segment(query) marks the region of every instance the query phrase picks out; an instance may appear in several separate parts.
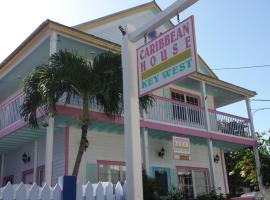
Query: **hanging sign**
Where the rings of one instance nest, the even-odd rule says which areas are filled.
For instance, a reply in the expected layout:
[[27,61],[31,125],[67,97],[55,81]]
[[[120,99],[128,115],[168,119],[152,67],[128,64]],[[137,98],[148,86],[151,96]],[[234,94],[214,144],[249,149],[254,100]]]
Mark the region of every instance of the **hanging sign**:
[[137,65],[138,71],[139,93],[140,96],[144,95],[156,89],[166,85],[177,80],[179,80],[193,73],[197,70],[197,56],[195,40],[194,22],[194,18],[195,17],[191,16],[176,26],[172,29],[160,35],[160,36],[139,48],[137,50]]
[[177,137],[174,136],[173,139],[173,145],[174,159],[185,160],[190,160],[190,156],[191,152],[190,147],[190,140],[189,138]]

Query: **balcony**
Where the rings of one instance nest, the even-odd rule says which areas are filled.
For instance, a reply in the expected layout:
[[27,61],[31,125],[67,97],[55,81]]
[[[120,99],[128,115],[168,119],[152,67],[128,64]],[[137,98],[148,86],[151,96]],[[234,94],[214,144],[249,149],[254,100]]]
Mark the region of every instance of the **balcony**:
[[[189,128],[199,129],[207,131],[207,127],[205,110],[200,107],[184,103],[170,99],[155,96],[155,101],[152,107],[150,107],[144,119],[147,120],[170,124],[177,126]],[[225,113],[214,110],[208,109],[210,125],[210,131],[217,134],[222,134],[238,136],[247,138],[251,138],[250,128],[250,123],[249,119]]]
[[[166,123],[164,124],[193,129],[208,131],[207,127],[205,110],[200,107],[161,97],[155,96],[155,100],[152,107],[150,107],[145,115],[143,120],[148,121],[160,123]],[[250,128],[250,123],[249,119],[232,115],[214,110],[209,110],[210,132],[217,134],[221,134],[237,136],[244,138],[251,138]],[[19,112],[20,106],[23,100],[23,95],[21,94],[13,98],[8,103],[4,104],[0,107],[0,131],[2,131],[21,119]],[[71,106],[81,107],[82,103],[81,99],[75,97],[71,98],[70,105]],[[90,110],[97,112],[102,112],[102,108],[100,108],[96,103],[92,102],[90,104]],[[58,103],[63,104],[63,99]]]

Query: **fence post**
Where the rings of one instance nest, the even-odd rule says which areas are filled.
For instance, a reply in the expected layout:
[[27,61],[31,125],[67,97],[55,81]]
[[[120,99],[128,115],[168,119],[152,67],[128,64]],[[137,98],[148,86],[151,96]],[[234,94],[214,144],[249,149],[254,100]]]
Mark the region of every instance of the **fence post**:
[[35,182],[31,187],[29,191],[28,196],[29,200],[35,200],[39,199],[39,188]]
[[61,200],[62,195],[62,191],[59,185],[60,184],[56,184],[52,191],[52,200]]
[[113,188],[113,184],[110,182],[107,186],[105,190],[106,200],[114,200]]
[[94,191],[93,193],[93,187],[91,183],[91,182],[88,181],[88,182],[85,187],[84,190],[84,192],[85,200],[94,200],[94,194],[93,196]]
[[104,190],[103,186],[101,182],[99,182],[96,189],[96,200],[104,200]]
[[21,182],[17,189],[15,193],[15,200],[26,200],[26,188],[24,184],[22,183]]
[[50,200],[51,198],[51,190],[47,183],[45,183],[45,184],[42,188],[40,192],[40,200]]
[[120,182],[117,182],[115,189],[115,199],[118,200],[122,200],[123,198],[123,189]]
[[4,188],[2,194],[3,194],[2,197],[4,200],[13,200],[14,192],[14,190],[11,184],[10,183],[9,181],[6,186]]

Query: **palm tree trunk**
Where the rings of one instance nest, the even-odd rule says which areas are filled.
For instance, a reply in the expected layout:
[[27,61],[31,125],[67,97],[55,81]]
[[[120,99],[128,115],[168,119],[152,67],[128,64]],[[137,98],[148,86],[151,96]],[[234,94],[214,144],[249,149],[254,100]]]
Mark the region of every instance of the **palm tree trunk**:
[[86,150],[88,146],[87,132],[88,128],[89,118],[89,113],[88,109],[89,99],[86,94],[85,96],[84,94],[83,99],[83,112],[82,121],[81,132],[82,130],[80,144],[77,155],[74,167],[73,169],[72,176],[78,176],[79,169],[81,161],[84,151],[86,151]]

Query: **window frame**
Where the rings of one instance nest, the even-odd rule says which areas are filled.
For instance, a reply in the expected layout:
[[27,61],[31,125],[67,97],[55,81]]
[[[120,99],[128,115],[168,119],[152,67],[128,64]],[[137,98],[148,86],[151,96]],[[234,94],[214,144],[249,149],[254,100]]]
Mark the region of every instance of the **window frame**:
[[126,165],[124,161],[119,161],[103,160],[97,160],[97,180],[100,181],[100,165],[112,165],[125,166],[126,168]]
[[[201,96],[196,94],[190,93],[179,89],[171,88],[170,89],[170,97],[172,100],[172,93],[177,93],[183,95],[184,95],[184,102],[179,101],[179,102],[190,105],[198,107],[201,107]],[[198,100],[198,105],[191,104],[187,103],[187,96],[195,98]],[[175,100],[174,98],[173,100]]]
[[[209,169],[207,168],[199,167],[183,166],[176,166],[176,173],[178,178],[178,171],[183,170],[190,170],[192,173],[192,180],[193,180],[195,181],[191,184],[193,185],[193,191],[195,191],[196,191],[196,192],[194,192],[194,198],[198,195],[197,193],[196,189],[194,189],[197,186],[195,185],[196,181],[195,178],[193,176],[193,172],[204,172],[206,176],[207,185],[208,189],[207,189],[209,194],[211,191],[210,178],[209,173]],[[178,184],[179,186],[179,182],[178,180]]]
[[[39,177],[40,179],[39,174],[42,170],[44,172],[43,179],[44,179],[43,182],[45,181],[45,165],[41,165],[37,167],[36,174],[36,181],[37,185],[42,186],[42,182],[40,182],[41,180],[40,181]],[[33,174],[34,172],[33,168],[30,169],[22,171],[21,181],[24,183],[25,181],[26,175]],[[34,183],[34,180],[33,181]]]
[[[34,172],[33,168],[26,170],[22,172],[22,178],[21,180],[24,184],[25,182],[26,176],[32,174],[32,176]],[[34,180],[33,181],[34,183]]]

